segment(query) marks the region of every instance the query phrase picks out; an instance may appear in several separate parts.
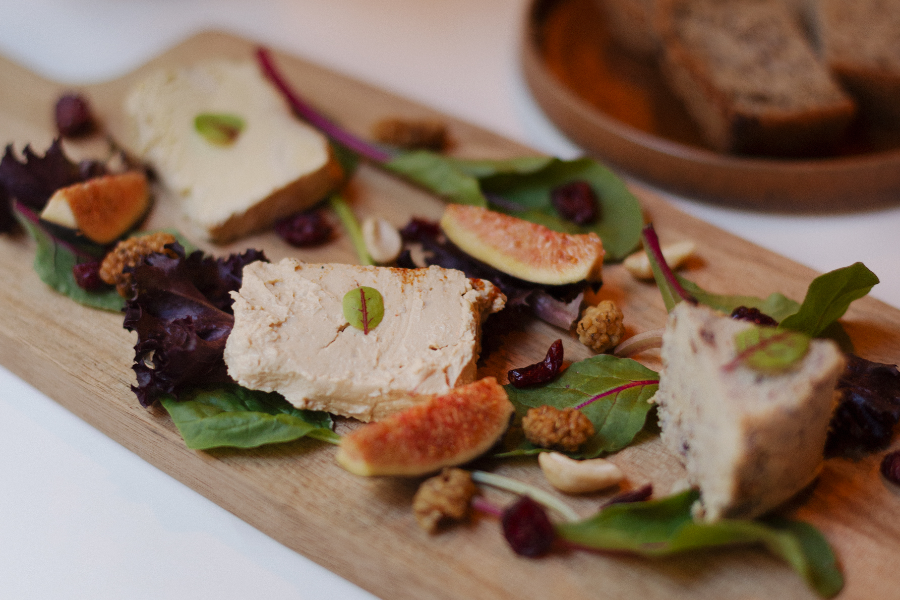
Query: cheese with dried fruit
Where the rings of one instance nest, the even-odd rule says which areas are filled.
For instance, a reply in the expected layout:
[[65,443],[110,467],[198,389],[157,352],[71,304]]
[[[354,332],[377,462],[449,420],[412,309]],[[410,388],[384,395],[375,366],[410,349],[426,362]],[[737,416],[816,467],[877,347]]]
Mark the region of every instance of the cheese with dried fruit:
[[[233,294],[235,322],[224,352],[230,376],[247,388],[278,392],[298,408],[321,410],[370,422],[414,405],[417,394],[436,394],[475,380],[480,344],[480,326],[485,317],[503,307],[506,299],[491,283],[466,277],[462,272],[433,266],[426,269],[404,269],[336,264],[309,264],[287,258],[278,263],[256,262],[244,268],[242,288]],[[348,324],[341,304],[346,293],[362,286],[378,289],[383,299],[384,315],[380,323],[367,333]]]
[[744,365],[726,368],[736,358],[735,335],[753,324],[728,317],[708,308],[681,302],[670,314],[663,338],[659,389],[655,397],[664,444],[684,462],[690,483],[701,491],[699,513],[708,522],[727,517],[756,517],[780,505],[812,482],[820,471],[828,428],[836,400],[835,387],[846,361],[834,341],[813,339],[808,351],[799,363],[778,374],[763,374]]
[[[184,213],[206,238],[220,244],[267,228],[280,218],[309,207],[326,196],[340,181],[342,171],[322,134],[293,116],[285,102],[252,62],[218,60],[154,71],[132,89],[126,100],[126,111],[133,120],[136,152],[152,165],[164,184],[182,199]],[[194,122],[199,115],[219,115],[228,134],[226,143],[214,143]],[[243,122],[243,127],[227,130],[225,120],[235,117]]]

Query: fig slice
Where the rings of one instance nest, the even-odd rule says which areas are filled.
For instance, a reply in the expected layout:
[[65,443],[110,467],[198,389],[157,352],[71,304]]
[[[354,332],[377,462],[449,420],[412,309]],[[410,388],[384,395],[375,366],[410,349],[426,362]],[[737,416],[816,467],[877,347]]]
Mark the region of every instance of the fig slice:
[[604,251],[601,239],[593,232],[585,234],[570,234],[558,232],[538,224],[476,206],[450,204],[445,209],[440,224],[447,238],[469,255],[505,273],[530,282],[549,285],[560,285],[583,281],[597,282],[601,280]]
[[147,211],[149,204],[149,189],[146,175],[140,171],[128,171],[123,173],[97,177],[59,189],[52,195],[41,214],[41,219],[72,229],[77,229],[87,238],[99,244],[106,244],[114,241],[131,229]]
[[463,464],[479,456],[491,448],[507,429],[514,409],[503,387],[491,376],[434,396],[406,410],[360,428],[343,437],[336,457],[339,464],[354,474],[368,476],[384,475],[405,476],[420,476],[437,471],[445,467]]

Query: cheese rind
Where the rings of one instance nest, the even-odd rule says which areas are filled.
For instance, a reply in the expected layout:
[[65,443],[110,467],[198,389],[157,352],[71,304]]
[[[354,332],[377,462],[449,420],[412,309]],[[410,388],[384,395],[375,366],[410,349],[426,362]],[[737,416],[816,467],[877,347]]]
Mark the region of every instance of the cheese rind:
[[829,424],[835,404],[835,387],[846,360],[831,340],[813,340],[805,357],[794,367],[780,374],[764,375],[743,365],[726,369],[736,356],[735,335],[753,324],[729,318],[706,307],[682,302],[671,312],[663,338],[659,389],[655,397],[664,444],[685,463],[689,482],[701,490],[699,513],[708,522],[727,517],[756,517],[780,505],[812,482],[820,471]]
[[[184,212],[206,238],[220,244],[266,228],[279,219],[308,207],[320,200],[339,183],[342,172],[324,136],[292,115],[284,101],[252,62],[218,60],[153,72],[135,86],[126,98],[126,111],[133,120],[136,152],[153,165],[163,183],[182,198]],[[205,113],[234,115],[242,118],[246,125],[230,145],[213,144],[196,130],[194,119]]]
[[[502,308],[506,298],[488,282],[468,279],[461,271],[432,267],[425,269],[403,269],[335,264],[306,264],[291,258],[277,263],[256,262],[244,268],[241,291],[233,293],[235,322],[224,352],[230,376],[247,388],[278,392],[298,408],[322,410],[367,421],[379,419],[417,403],[417,395],[442,393],[475,380],[477,359],[480,349],[480,324],[487,315]],[[348,325],[343,313],[342,300],[346,293],[361,286],[376,288],[384,300],[384,318],[369,334]]]

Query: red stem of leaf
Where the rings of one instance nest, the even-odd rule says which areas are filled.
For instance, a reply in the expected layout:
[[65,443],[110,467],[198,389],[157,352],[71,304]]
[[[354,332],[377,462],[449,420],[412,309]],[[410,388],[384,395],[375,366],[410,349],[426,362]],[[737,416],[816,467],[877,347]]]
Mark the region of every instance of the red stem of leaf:
[[591,398],[576,406],[576,410],[579,410],[604,397],[624,391],[633,387],[658,384],[660,380],[641,380],[627,383],[592,397]]
[[476,495],[472,500],[472,508],[477,511],[497,518],[501,517],[503,513],[503,509],[495,505],[485,498]]
[[652,253],[654,258],[660,269],[666,281],[680,298],[693,304],[697,304],[697,300],[683,288],[663,256],[659,239],[651,222],[643,228],[642,234],[645,244],[647,252]]
[[335,141],[362,156],[376,163],[383,163],[393,158],[391,154],[357,137],[334,123],[320,113],[297,94],[275,66],[268,48],[259,47],[256,52],[258,61],[265,76],[278,88],[292,108],[298,115]]
[[364,290],[361,286],[359,289],[361,298],[361,308],[363,328],[364,333],[366,336],[369,332],[369,328],[368,325],[369,323],[367,311],[367,306],[365,294]]

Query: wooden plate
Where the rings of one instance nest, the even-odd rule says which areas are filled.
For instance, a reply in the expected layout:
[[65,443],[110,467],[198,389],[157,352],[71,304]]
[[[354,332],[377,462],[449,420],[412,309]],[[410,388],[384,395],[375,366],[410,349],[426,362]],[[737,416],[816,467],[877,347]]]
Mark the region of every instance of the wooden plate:
[[[410,504],[419,480],[357,477],[337,466],[332,445],[305,440],[247,450],[223,449],[200,452],[187,449],[164,408],[143,409],[131,391],[134,336],[122,328],[122,315],[90,309],[48,289],[31,269],[35,247],[24,235],[0,237],[0,363],[109,437],[276,540],[381,597],[395,599],[596,600],[618,598],[657,600],[711,600],[758,597],[811,600],[816,596],[785,564],[752,547],[650,560],[591,552],[559,552],[538,561],[518,557],[507,547],[496,520],[485,516],[430,537],[415,524]],[[783,511],[820,527],[840,555],[848,583],[843,598],[886,598],[896,596],[900,578],[894,566],[900,542],[897,495],[878,477],[878,455],[859,460],[829,459],[817,483],[803,499]],[[801,299],[814,271],[687,215],[646,191],[634,190],[664,241],[683,239],[703,240],[687,274],[699,285],[714,292],[766,296],[775,290]],[[333,119],[362,136],[384,116],[441,116],[431,109],[285,54],[274,54],[285,75],[315,106],[326,107]],[[37,152],[47,147],[53,135],[52,105],[67,86],[41,78],[0,56],[0,130],[19,150],[29,141]],[[554,339],[562,338],[567,362],[592,355],[572,334],[539,322],[502,312],[487,321],[478,373],[505,381],[508,369],[541,360]],[[216,57],[253,58],[253,42],[212,31],[191,38],[120,79],[81,87],[110,131],[120,141],[129,139],[122,103],[127,90],[152,69]],[[365,164],[345,192],[359,218],[375,214],[401,226],[413,215],[436,219],[445,206],[437,198]],[[590,515],[614,492],[652,482],[656,496],[665,496],[685,473],[652,432],[644,432],[636,443],[611,457],[627,475],[622,487],[565,500],[582,515]],[[900,311],[866,297],[853,305],[843,321],[861,357],[894,364],[900,356]],[[620,264],[607,266],[599,299],[615,299],[625,314],[629,334],[662,326],[667,315],[655,285],[634,280]],[[203,246],[215,255],[261,247],[273,261],[289,255],[310,262],[355,262],[355,254],[345,234],[319,249],[290,249],[270,231],[223,247]],[[512,157],[534,151],[469,124],[444,116],[461,157]],[[534,459],[479,463],[492,470],[550,490]],[[154,207],[150,227],[179,226],[178,207],[162,195]],[[509,503],[510,496],[495,495],[494,503]],[[655,369],[653,352],[641,359]],[[344,419],[340,432],[357,425]]]
[[782,212],[852,211],[894,204],[900,200],[900,130],[859,126],[834,156],[811,159],[767,159],[726,155],[705,148],[696,129],[678,99],[669,92],[655,63],[629,55],[611,40],[595,0],[535,0],[527,17],[521,53],[525,78],[538,104],[561,130],[589,152],[627,174],[673,192],[711,202],[751,209]]

